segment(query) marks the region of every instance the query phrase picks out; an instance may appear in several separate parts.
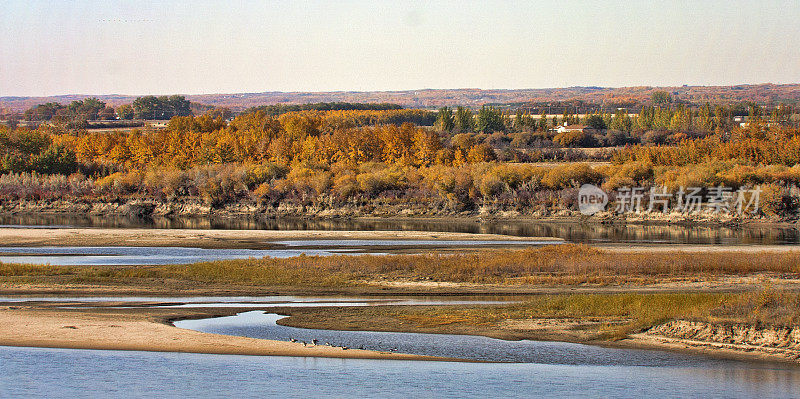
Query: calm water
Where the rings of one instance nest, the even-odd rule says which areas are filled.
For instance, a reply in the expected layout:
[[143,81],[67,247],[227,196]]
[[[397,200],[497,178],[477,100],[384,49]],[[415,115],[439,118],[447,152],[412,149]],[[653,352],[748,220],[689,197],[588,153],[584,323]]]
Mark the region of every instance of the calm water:
[[[336,254],[349,255],[363,254],[372,248],[404,248],[421,252],[435,248],[460,247],[512,247],[533,246],[564,243],[559,241],[526,240],[522,241],[508,240],[489,241],[485,240],[292,240],[270,242],[264,245],[280,248],[267,249],[209,249],[185,247],[81,247],[73,246],[53,247],[0,247],[0,262],[12,263],[45,264],[68,266],[79,265],[150,265],[183,264],[220,260],[259,258],[267,257],[284,258],[303,255],[316,256],[328,256]],[[373,255],[382,253],[370,251]]]
[[430,397],[436,398],[553,397],[744,398],[796,398],[800,381],[796,370],[776,368],[751,367],[745,364],[731,367],[662,366],[658,367],[573,365],[524,363],[506,364],[430,362],[245,356],[0,347],[0,397],[49,398],[140,397],[196,398],[218,397],[259,398],[267,397],[300,398],[384,397],[389,398]]
[[64,265],[152,265],[183,264],[208,261],[236,259],[261,258],[267,256],[281,258],[298,256],[302,254],[325,256],[332,255],[338,251],[334,249],[321,250],[309,249],[278,249],[262,250],[240,249],[209,249],[181,247],[65,247],[0,247],[0,262],[13,263]]
[[[180,327],[215,333],[285,340],[292,338],[309,341],[313,338],[332,344],[415,353],[495,360],[514,363],[417,362],[400,361],[244,356],[62,349],[0,347],[0,397],[50,397],[62,398],[101,397],[278,397],[293,398],[388,397],[392,398],[425,397],[483,398],[488,397],[619,397],[787,398],[800,396],[800,367],[722,360],[698,356],[656,351],[604,348],[570,343],[498,340],[482,337],[451,335],[314,330],[279,326],[275,323],[281,316],[253,310],[229,317],[175,322]],[[368,305],[407,300],[403,298],[370,298],[269,296],[265,297],[148,297],[0,298],[0,302],[15,300],[53,300],[91,303],[99,301],[135,302],[140,300],[157,302],[182,301],[194,304],[252,302],[279,304],[341,303],[363,299]],[[442,298],[413,298],[421,303],[434,302]]]
[[743,227],[701,226],[620,225],[547,222],[522,222],[508,221],[490,222],[466,221],[397,220],[386,219],[366,220],[327,220],[292,218],[269,219],[225,218],[168,218],[162,217],[147,219],[105,216],[45,215],[0,215],[0,225],[9,225],[79,227],[227,229],[290,230],[349,230],[366,231],[403,230],[503,234],[532,237],[558,237],[572,242],[591,243],[654,243],[730,245],[737,244],[767,245],[800,244],[800,231],[795,227],[753,226]]
[[249,311],[233,316],[194,320],[181,320],[174,323],[177,327],[210,333],[287,341],[293,338],[307,342],[317,338],[320,345],[328,343],[334,346],[385,351],[394,350],[398,352],[486,361],[555,364],[657,367],[719,367],[740,366],[745,363],[722,360],[700,356],[658,351],[606,348],[597,346],[560,342],[532,341],[528,340],[510,341],[479,336],[463,335],[354,331],[321,330],[290,327],[278,325],[276,321],[286,316],[258,311]]
[[280,296],[180,297],[77,297],[55,296],[50,297],[17,296],[13,297],[0,297],[0,304],[14,304],[57,303],[73,308],[77,305],[92,307],[102,303],[103,308],[129,308],[134,306],[118,305],[113,305],[118,303],[134,305],[138,307],[184,308],[234,308],[315,307],[356,306],[402,305],[467,305],[502,304],[518,302],[528,298],[520,296],[481,296],[467,297],[463,296],[453,297],[400,297],[348,297],[338,296],[314,297]]

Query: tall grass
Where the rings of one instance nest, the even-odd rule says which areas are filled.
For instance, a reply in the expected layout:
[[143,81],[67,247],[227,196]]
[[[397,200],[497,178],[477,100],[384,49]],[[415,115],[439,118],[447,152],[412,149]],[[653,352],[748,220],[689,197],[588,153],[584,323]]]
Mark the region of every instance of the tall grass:
[[568,294],[535,296],[531,300],[516,304],[463,308],[450,307],[415,309],[404,309],[402,314],[398,313],[397,318],[423,326],[432,326],[444,319],[468,325],[483,325],[490,326],[508,319],[532,319],[545,318],[592,319],[609,322],[604,328],[603,338],[620,338],[631,332],[677,318],[690,319],[707,319],[713,309],[741,294],[688,293],[648,294],[629,293],[625,294]]
[[[525,302],[497,305],[386,307],[341,308],[336,310],[300,309],[291,311],[290,325],[337,329],[378,329],[390,331],[398,328],[425,331],[473,333],[477,330],[487,333],[507,331],[503,326],[508,320],[562,319],[567,322],[563,328],[571,329],[570,323],[578,321],[576,329],[588,339],[617,339],[674,319],[714,322],[730,322],[782,326],[796,326],[800,320],[800,294],[767,290],[753,293],[652,293],[535,295]],[[769,305],[764,305],[763,298],[769,298]],[[521,327],[521,336],[525,336],[525,327]],[[766,306],[773,311],[765,311]]]
[[580,245],[559,245],[517,250],[499,250],[460,254],[331,256],[327,257],[303,256],[285,259],[270,258],[206,262],[193,264],[121,268],[40,266],[0,264],[0,277],[53,276],[66,276],[78,281],[105,281],[109,283],[167,280],[199,285],[205,284],[263,286],[331,287],[361,285],[376,281],[436,281],[509,285],[540,284],[559,285],[648,283],[672,279],[702,278],[763,273],[774,273],[800,275],[800,252],[770,253],[707,252],[617,253]]
[[800,326],[800,293],[777,290],[769,287],[761,291],[746,293],[733,297],[711,312],[711,315],[718,319],[754,323]]

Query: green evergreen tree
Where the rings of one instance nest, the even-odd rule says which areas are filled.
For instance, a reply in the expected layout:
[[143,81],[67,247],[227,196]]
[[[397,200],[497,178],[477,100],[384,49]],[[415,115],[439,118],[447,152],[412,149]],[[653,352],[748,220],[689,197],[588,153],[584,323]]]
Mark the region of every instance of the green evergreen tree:
[[505,127],[501,111],[493,107],[482,106],[478,114],[476,126],[476,131],[484,133],[492,133],[496,131],[504,131]]
[[452,110],[448,107],[443,107],[439,109],[436,121],[434,126],[437,130],[449,132],[453,130],[455,126],[455,122],[454,117]]
[[459,132],[470,132],[474,129],[475,123],[472,111],[470,109],[460,106],[456,110],[454,120],[455,130]]
[[538,130],[542,132],[546,132],[548,129],[547,116],[545,112],[543,111],[538,121]]

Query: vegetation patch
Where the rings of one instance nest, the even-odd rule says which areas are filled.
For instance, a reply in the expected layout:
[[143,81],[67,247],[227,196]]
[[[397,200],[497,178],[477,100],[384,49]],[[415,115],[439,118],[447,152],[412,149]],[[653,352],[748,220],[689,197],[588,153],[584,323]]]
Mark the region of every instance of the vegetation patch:
[[494,251],[490,250],[459,254],[302,256],[282,259],[273,258],[215,261],[183,265],[116,267],[0,264],[0,277],[7,279],[39,279],[58,276],[61,280],[114,284],[133,284],[164,280],[199,286],[211,284],[227,286],[328,287],[366,287],[388,282],[429,281],[510,286],[536,285],[599,286],[645,284],[682,279],[697,279],[770,273],[795,278],[800,278],[800,252],[768,252],[744,254],[737,252],[688,252],[626,253],[607,251],[583,245],[566,244],[514,250]]

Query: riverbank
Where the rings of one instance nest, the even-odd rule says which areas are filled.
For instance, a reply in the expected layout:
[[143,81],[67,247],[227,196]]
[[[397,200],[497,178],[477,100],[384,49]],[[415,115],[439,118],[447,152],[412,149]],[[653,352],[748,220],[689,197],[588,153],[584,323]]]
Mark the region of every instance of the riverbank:
[[[13,346],[222,354],[398,360],[426,360],[447,361],[458,360],[427,356],[342,348],[205,333],[177,328],[171,324],[175,320],[229,316],[254,308],[153,308],[135,304],[129,309],[115,308],[120,303],[93,303],[91,307],[66,309],[71,302],[26,305],[0,306],[0,346]],[[509,340],[561,341],[618,348],[662,350],[744,361],[775,362],[800,365],[800,353],[795,336],[788,342],[785,335],[770,336],[775,329],[761,328],[763,339],[758,343],[719,342],[730,338],[724,334],[718,334],[716,339],[666,337],[661,330],[670,329],[677,323],[683,325],[691,322],[681,321],[671,322],[617,339],[599,336],[630,321],[614,317],[594,317],[506,319],[499,323],[479,323],[465,324],[463,318],[441,317],[433,323],[427,323],[408,312],[405,318],[391,320],[393,311],[403,313],[412,308],[407,306],[378,306],[369,308],[388,315],[367,319],[353,315],[353,308],[272,308],[268,311],[291,316],[278,321],[280,325],[317,329],[377,331],[477,335]],[[720,330],[723,324],[704,323],[705,327]]]
[[[739,314],[719,314],[718,305],[743,301],[743,296],[715,294],[594,294],[578,295],[568,294],[531,297],[526,303],[487,306],[437,307],[381,307],[325,309],[283,309],[279,312],[290,316],[278,321],[278,324],[294,327],[319,329],[478,335],[507,340],[557,341],[623,348],[675,351],[738,360],[780,362],[800,365],[800,328],[743,321],[753,309],[741,309]],[[701,318],[713,321],[688,321]]]
[[213,207],[201,199],[166,200],[148,199],[119,199],[112,200],[73,199],[69,200],[0,200],[0,216],[34,216],[41,217],[52,216],[146,218],[205,218],[247,220],[251,221],[292,218],[310,220],[386,220],[435,223],[440,222],[519,222],[635,225],[728,226],[751,226],[798,227],[798,215],[754,215],[738,216],[725,213],[701,212],[692,214],[653,212],[626,213],[621,215],[610,211],[603,211],[590,216],[584,215],[576,209],[562,208],[549,209],[538,207],[529,209],[496,205],[488,203],[469,209],[454,209],[444,203],[381,201],[359,204],[352,203],[333,205],[325,201],[311,204],[305,203],[284,202],[268,205],[258,201],[244,200]]
[[685,320],[674,320],[647,329],[639,333],[631,334],[617,344],[622,346],[693,352],[706,355],[764,359],[765,360],[783,360],[800,365],[800,327],[786,327],[762,326],[740,323],[714,323]]
[[225,230],[199,229],[149,229],[131,228],[127,229],[97,228],[8,228],[0,228],[0,241],[3,246],[135,246],[219,248],[263,249],[285,247],[278,241],[317,240],[408,240],[467,241],[504,241],[562,243],[561,239],[549,237],[522,237],[494,234],[481,234],[446,232],[396,231],[335,231],[313,230]]
[[[178,328],[168,324],[167,320],[175,315],[157,315],[146,312],[117,312],[111,313],[11,307],[0,307],[0,346],[13,346],[144,351],[277,356],[321,357],[336,358],[408,360],[453,360],[444,358],[353,349],[348,349],[288,342],[209,334]],[[195,312],[194,316],[203,315]]]

